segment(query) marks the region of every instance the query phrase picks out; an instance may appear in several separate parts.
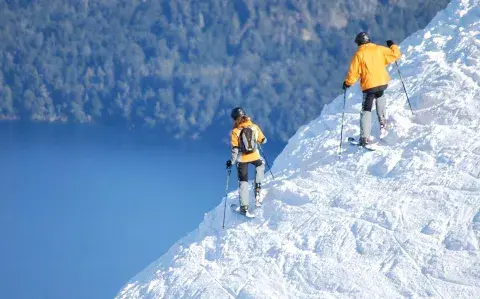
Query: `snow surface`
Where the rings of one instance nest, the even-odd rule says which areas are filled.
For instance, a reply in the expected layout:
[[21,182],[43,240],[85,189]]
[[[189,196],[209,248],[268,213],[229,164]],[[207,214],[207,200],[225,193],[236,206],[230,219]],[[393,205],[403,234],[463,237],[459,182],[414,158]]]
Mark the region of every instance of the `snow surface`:
[[[399,64],[410,98],[414,114],[410,111],[395,64],[388,68],[393,79],[386,94],[390,133],[374,153],[343,143],[341,156],[338,155],[343,103],[343,94],[326,107],[319,118],[300,128],[274,163],[275,180],[268,178],[264,185],[264,206],[255,210],[257,218],[248,220],[226,208],[226,228],[222,229],[224,202],[208,213],[197,229],[178,242],[164,255],[135,277],[117,294],[117,298],[263,298],[445,298],[480,298],[480,139],[478,133],[480,126],[480,0],[455,0],[434,18],[426,29],[411,36],[401,44],[403,56]],[[357,84],[347,92],[344,137],[358,135],[361,93]],[[236,191],[228,195],[228,204],[238,201]],[[379,136],[378,124],[375,119],[372,134]]]

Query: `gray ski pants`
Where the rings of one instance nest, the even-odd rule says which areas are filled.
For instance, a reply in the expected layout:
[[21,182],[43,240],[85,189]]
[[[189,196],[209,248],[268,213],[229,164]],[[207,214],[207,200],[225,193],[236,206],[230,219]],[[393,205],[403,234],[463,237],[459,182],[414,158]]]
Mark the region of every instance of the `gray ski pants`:
[[255,167],[255,183],[262,183],[264,177],[265,163],[261,159],[250,162],[239,162],[237,165],[239,185],[239,189],[240,205],[243,206],[249,206],[249,193],[248,172],[248,168],[249,164],[253,164]]
[[360,137],[369,138],[371,134],[372,120],[371,111],[373,106],[373,102],[375,101],[376,107],[376,111],[379,123],[384,126],[386,125],[386,120],[385,116],[386,112],[386,100],[383,96],[384,90],[374,92],[364,92],[363,95],[362,105],[362,109],[360,117]]

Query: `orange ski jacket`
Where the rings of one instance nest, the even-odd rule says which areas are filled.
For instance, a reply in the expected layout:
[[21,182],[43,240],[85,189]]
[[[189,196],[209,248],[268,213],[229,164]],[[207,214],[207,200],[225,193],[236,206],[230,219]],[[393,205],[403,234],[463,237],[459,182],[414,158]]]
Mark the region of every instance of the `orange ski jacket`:
[[348,73],[345,79],[345,83],[350,86],[360,79],[361,89],[363,91],[376,87],[389,84],[390,79],[386,67],[388,64],[392,63],[401,57],[401,53],[399,47],[394,44],[390,48],[372,43],[368,43],[359,46],[351,61]]
[[242,129],[246,127],[251,126],[258,132],[257,138],[257,142],[261,144],[266,142],[266,139],[262,131],[259,126],[255,124],[250,120],[240,124],[239,127],[235,128],[231,131],[231,135],[232,157],[232,162],[234,164],[238,154],[238,162],[250,162],[255,161],[262,158],[261,157],[258,149],[251,153],[245,154],[247,153],[238,153],[238,152],[240,145],[240,133]]

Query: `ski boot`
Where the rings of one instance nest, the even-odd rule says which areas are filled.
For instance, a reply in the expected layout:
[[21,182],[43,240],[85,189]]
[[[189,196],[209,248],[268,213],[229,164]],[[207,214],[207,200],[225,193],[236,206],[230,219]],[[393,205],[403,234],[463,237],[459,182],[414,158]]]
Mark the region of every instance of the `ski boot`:
[[376,148],[374,144],[372,144],[370,139],[369,138],[361,137],[359,141],[360,144],[359,145],[367,149],[371,150],[375,150]]
[[382,123],[384,124],[380,124],[380,139],[382,139],[387,136],[389,132],[388,133],[386,123]]
[[360,146],[361,146],[365,147],[368,143],[369,145],[369,139],[364,137],[361,137],[359,141],[360,142]]
[[239,213],[249,218],[253,218],[255,216],[249,212],[248,209],[248,205],[243,205],[245,206],[240,206]]

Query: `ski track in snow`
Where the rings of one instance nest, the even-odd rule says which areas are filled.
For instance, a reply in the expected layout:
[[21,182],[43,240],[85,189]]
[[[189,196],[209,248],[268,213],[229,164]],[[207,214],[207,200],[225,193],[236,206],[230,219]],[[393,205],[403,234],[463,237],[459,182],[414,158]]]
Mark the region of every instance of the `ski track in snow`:
[[[480,122],[480,0],[455,0],[435,17],[427,27],[406,39],[401,45],[402,55],[399,64],[414,112],[410,111],[395,65],[388,67],[392,80],[386,93],[390,134],[379,143],[379,149],[372,153],[343,142],[340,158],[338,154],[343,101],[343,94],[325,108],[319,118],[300,128],[274,163],[275,181],[267,172],[263,190],[264,206],[255,209],[256,218],[249,220],[227,209],[225,231],[222,227],[224,201],[208,214],[198,228],[172,246],[168,252],[135,277],[117,294],[117,298],[234,298],[238,299],[273,298],[480,298],[480,141],[478,137]],[[344,137],[359,135],[360,91],[357,84],[347,92]],[[227,196],[228,205],[238,200],[234,192]],[[374,120],[372,134],[379,135],[378,123]]]

